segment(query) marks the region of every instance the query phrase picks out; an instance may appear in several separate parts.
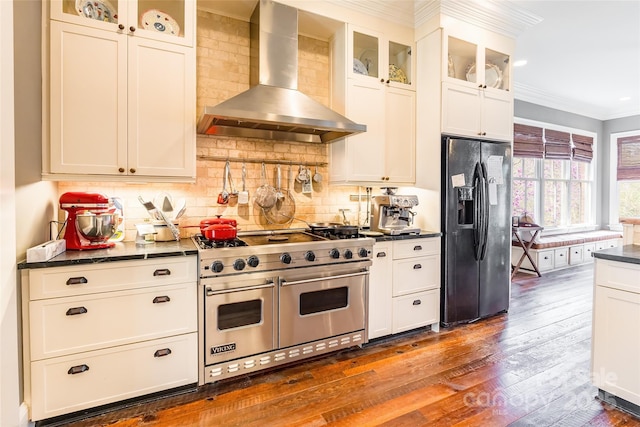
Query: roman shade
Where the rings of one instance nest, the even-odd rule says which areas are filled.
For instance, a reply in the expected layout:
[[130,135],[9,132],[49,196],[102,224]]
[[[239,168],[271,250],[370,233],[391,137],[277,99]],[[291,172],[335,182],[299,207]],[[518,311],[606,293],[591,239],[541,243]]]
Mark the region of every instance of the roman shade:
[[587,162],[591,162],[593,158],[593,137],[590,137],[576,134],[572,134],[573,148],[573,159],[577,161]]
[[544,149],[545,155],[544,154],[545,159],[551,159],[570,160],[572,152],[570,138],[570,133],[549,129],[545,129],[544,133],[545,137]]
[[543,158],[544,151],[543,138],[543,129],[538,127],[520,124],[515,123],[514,126],[514,146],[513,153],[514,157]]
[[593,158],[593,137],[534,126],[514,123],[514,146],[513,153],[514,157],[537,158],[543,158],[553,160],[572,160],[590,163]]
[[635,135],[631,136],[618,138],[617,143],[618,152],[617,157],[617,180],[640,180],[640,135]]

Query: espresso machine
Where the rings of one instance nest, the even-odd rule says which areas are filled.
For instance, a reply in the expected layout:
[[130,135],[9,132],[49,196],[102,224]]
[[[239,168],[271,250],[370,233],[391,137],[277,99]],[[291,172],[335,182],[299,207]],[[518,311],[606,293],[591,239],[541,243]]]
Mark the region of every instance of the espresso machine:
[[388,235],[394,235],[420,233],[420,229],[413,225],[413,217],[417,214],[411,210],[419,204],[417,195],[395,195],[387,188],[385,194],[372,197],[373,206],[371,217],[371,230],[381,232]]
[[61,195],[59,201],[61,209],[68,212],[64,236],[67,250],[84,250],[109,248],[115,246],[114,242],[109,241],[116,231],[120,219],[112,199],[101,194],[80,192],[68,192]]

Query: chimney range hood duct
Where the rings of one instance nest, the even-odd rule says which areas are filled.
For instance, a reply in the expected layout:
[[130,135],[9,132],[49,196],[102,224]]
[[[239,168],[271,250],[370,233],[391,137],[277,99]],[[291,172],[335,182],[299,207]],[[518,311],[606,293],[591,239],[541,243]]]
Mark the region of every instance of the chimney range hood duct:
[[297,90],[298,46],[298,10],[294,8],[268,0],[259,0],[251,18],[250,32],[251,36],[251,54],[250,89],[213,107],[206,107],[196,129],[199,134],[245,137],[303,142],[326,143],[349,135],[366,131],[366,126],[354,122],[321,104]]

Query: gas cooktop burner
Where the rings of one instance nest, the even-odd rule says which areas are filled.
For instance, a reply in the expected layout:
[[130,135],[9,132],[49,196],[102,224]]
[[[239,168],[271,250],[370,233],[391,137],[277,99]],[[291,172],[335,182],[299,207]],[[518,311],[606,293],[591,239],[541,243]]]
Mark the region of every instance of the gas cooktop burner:
[[233,247],[237,247],[248,246],[248,244],[242,240],[237,238],[232,240],[226,240],[216,241],[208,239],[201,235],[197,235],[193,237],[200,249],[228,248]]

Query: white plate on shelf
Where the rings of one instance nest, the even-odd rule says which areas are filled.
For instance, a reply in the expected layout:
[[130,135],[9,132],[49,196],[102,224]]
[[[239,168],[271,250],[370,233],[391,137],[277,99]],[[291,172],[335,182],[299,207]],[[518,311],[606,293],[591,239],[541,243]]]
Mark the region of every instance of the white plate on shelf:
[[366,67],[359,59],[355,58],[353,58],[353,72],[357,74],[368,75],[368,72]]
[[141,17],[141,25],[143,29],[149,30],[172,35],[178,36],[180,32],[180,28],[176,20],[166,13],[156,9],[150,9],[143,13]]
[[[485,66],[485,83],[487,87],[500,88],[502,84],[502,73],[499,67],[495,64],[487,63]],[[474,62],[469,68],[466,74],[467,81],[474,82],[476,81],[476,65]]]
[[78,15],[88,18],[106,22],[115,23],[117,20],[117,16],[116,9],[112,6],[108,0],[76,0],[75,8]]

